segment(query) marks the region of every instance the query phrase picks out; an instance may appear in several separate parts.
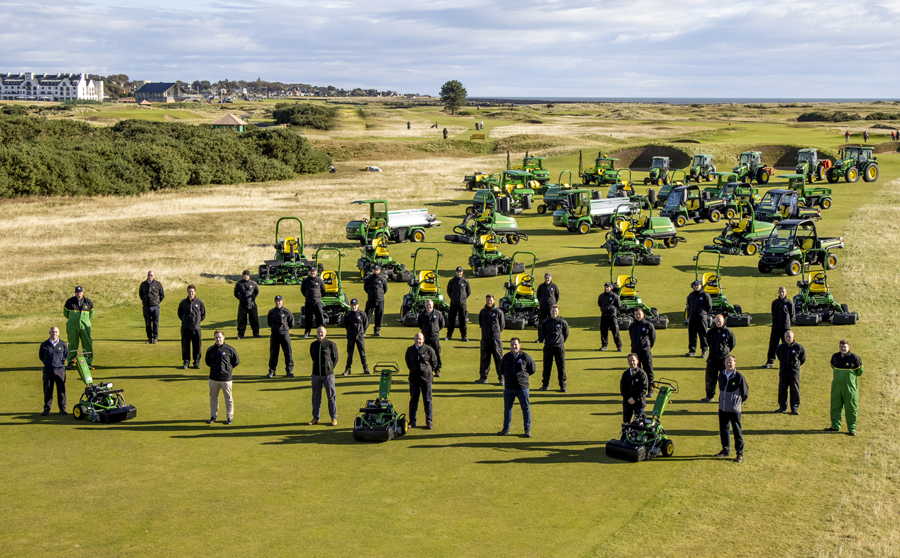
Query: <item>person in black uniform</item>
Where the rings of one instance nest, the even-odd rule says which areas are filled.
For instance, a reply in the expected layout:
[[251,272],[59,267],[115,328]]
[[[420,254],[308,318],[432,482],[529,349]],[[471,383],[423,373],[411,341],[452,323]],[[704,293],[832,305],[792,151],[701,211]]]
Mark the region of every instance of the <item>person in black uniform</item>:
[[337,426],[336,397],[334,371],[338,361],[338,352],[337,345],[326,337],[328,332],[324,326],[319,326],[317,330],[317,340],[310,344],[310,354],[312,361],[312,372],[311,376],[312,392],[312,408],[313,420],[307,424],[312,425],[319,424],[322,393],[323,386],[328,400],[328,407],[331,420],[331,426]]
[[254,338],[260,337],[259,331],[260,327],[258,317],[258,308],[255,301],[259,293],[259,288],[257,283],[250,279],[250,270],[243,270],[242,279],[235,284],[234,292],[234,296],[239,302],[237,318],[237,338],[242,339],[245,335],[248,319]]
[[325,323],[324,312],[324,306],[322,302],[322,297],[325,292],[325,286],[322,280],[317,275],[317,270],[314,266],[309,272],[309,276],[301,282],[301,293],[305,298],[305,314],[304,333],[303,338],[308,338],[314,320],[316,329]]
[[143,313],[147,338],[146,344],[158,344],[158,335],[160,311],[160,305],[165,297],[164,289],[161,283],[155,279],[155,274],[153,270],[148,271],[147,281],[141,283],[139,290],[139,297],[143,306]]
[[42,342],[39,348],[39,358],[43,364],[42,378],[44,399],[43,411],[40,416],[49,416],[53,398],[54,385],[56,387],[58,407],[60,414],[67,415],[66,408],[67,403],[65,383],[66,379],[66,363],[68,352],[68,345],[60,339],[60,330],[56,327],[52,327],[49,331],[49,339]]
[[181,341],[183,364],[182,368],[187,370],[190,359],[194,359],[191,368],[200,369],[199,363],[201,354],[201,323],[206,317],[205,305],[196,295],[196,288],[193,284],[187,287],[188,297],[181,301],[177,311],[177,315],[181,322]]
[[290,330],[294,325],[294,317],[290,310],[283,307],[283,298],[279,295],[275,297],[275,307],[268,312],[267,324],[270,329],[270,351],[267,378],[275,378],[280,351],[284,351],[286,377],[294,377],[292,370],[294,365],[292,357],[292,350],[290,336]]
[[623,398],[623,423],[628,423],[633,420],[640,420],[644,417],[646,402],[646,397],[649,392],[650,384],[646,372],[639,367],[639,356],[632,352],[627,358],[629,368],[625,370],[620,381],[620,393]]
[[485,307],[479,312],[479,323],[482,333],[481,338],[479,379],[474,382],[482,385],[488,383],[488,378],[492,359],[493,360],[500,384],[504,385],[500,367],[502,356],[502,348],[501,333],[505,327],[505,317],[503,311],[495,307],[493,294],[487,294]]
[[645,315],[641,308],[636,308],[634,312],[634,320],[629,327],[629,333],[631,341],[631,352],[637,356],[641,369],[643,369],[648,378],[649,394],[653,392],[652,386],[654,379],[654,374],[652,366],[652,349],[656,340],[656,335],[655,328],[652,323],[644,319]]
[[601,310],[601,320],[600,324],[601,332],[601,344],[600,351],[606,351],[608,344],[608,335],[611,330],[613,335],[613,339],[618,351],[621,352],[622,346],[617,318],[617,314],[620,303],[620,297],[612,291],[612,283],[606,282],[604,286],[604,292],[599,295],[598,302],[598,306]]
[[709,348],[709,355],[706,362],[705,381],[706,397],[700,401],[707,403],[714,400],[717,379],[719,375],[725,368],[725,359],[735,347],[736,340],[733,332],[725,326],[725,317],[719,313],[715,318],[715,325],[707,331],[707,340]]
[[232,392],[232,377],[233,369],[241,363],[234,348],[224,343],[224,332],[218,329],[214,334],[214,344],[206,350],[205,363],[210,369],[209,378],[210,400],[210,413],[211,417],[207,424],[211,424],[216,421],[218,408],[218,393],[223,391],[226,407],[226,425],[231,425],[233,421],[233,414],[234,410]]
[[363,374],[370,374],[367,364],[365,348],[365,335],[368,325],[368,317],[363,311],[359,310],[358,300],[354,298],[350,302],[351,310],[344,315],[344,326],[346,330],[347,342],[347,362],[345,371],[343,373],[344,376],[350,375],[353,359],[355,349],[358,349],[360,359],[363,369]]
[[[374,324],[374,334],[376,337],[380,336],[380,330],[382,326],[384,310],[384,296],[388,290],[388,283],[386,277],[381,274],[381,267],[375,264],[373,274],[367,277],[364,282],[364,292],[368,294],[365,310],[368,322]],[[374,323],[372,320],[374,312]]]
[[774,300],[771,305],[771,312],[772,320],[767,358],[767,362],[761,367],[768,369],[774,368],[776,350],[779,345],[783,341],[785,333],[791,329],[792,321],[795,315],[795,308],[792,300],[787,297],[787,289],[783,286],[778,288],[778,298]]
[[432,372],[437,364],[437,356],[434,350],[426,344],[423,333],[416,333],[414,340],[414,345],[408,348],[405,355],[405,362],[409,371],[410,396],[409,409],[409,427],[415,427],[419,400],[421,396],[426,417],[426,429],[433,429],[432,382]]
[[541,323],[539,331],[544,340],[542,384],[540,391],[548,391],[550,378],[554,360],[557,368],[560,392],[567,393],[565,363],[565,343],[568,338],[569,332],[567,321],[559,316],[559,309],[556,304],[550,307],[550,316]]
[[450,305],[448,313],[447,335],[445,340],[450,341],[458,322],[458,326],[462,337],[462,341],[467,342],[467,299],[471,293],[470,285],[467,279],[463,275],[463,267],[457,267],[455,277],[448,281],[447,290],[450,300]]
[[722,458],[729,457],[730,451],[730,426],[734,433],[736,456],[735,461],[739,463],[743,462],[744,441],[743,443],[741,420],[742,404],[747,400],[749,393],[749,388],[745,378],[736,368],[736,358],[730,354],[725,360],[725,369],[719,373],[717,380],[719,391],[719,407],[718,414],[719,418],[720,438],[723,449],[713,457]]
[[536,294],[539,303],[538,328],[538,338],[537,343],[543,342],[542,332],[540,326],[546,319],[550,317],[550,308],[558,303],[560,296],[559,288],[552,282],[552,277],[550,273],[546,273],[544,279],[544,283],[538,286]]
[[442,364],[441,357],[440,334],[440,330],[445,327],[445,318],[442,312],[434,309],[434,305],[432,300],[425,300],[425,310],[418,315],[418,324],[421,332],[423,333],[426,345],[430,346],[434,350],[437,357],[437,364],[434,370],[434,377],[440,378]]
[[510,340],[510,352],[504,355],[501,364],[501,372],[504,378],[504,412],[503,427],[497,435],[507,435],[510,430],[513,404],[517,398],[523,413],[524,427],[524,437],[531,438],[531,418],[529,398],[529,384],[530,376],[534,374],[537,368],[531,356],[521,350],[521,343],[519,338],[515,337]]
[[800,367],[807,361],[804,348],[794,341],[794,333],[790,330],[784,333],[784,343],[778,346],[776,353],[779,363],[778,408],[776,412],[782,413],[787,411],[788,394],[790,398],[791,415],[799,415],[800,396],[799,392],[800,376]]
[[698,337],[701,350],[701,358],[706,358],[708,349],[707,330],[709,314],[712,310],[712,303],[710,295],[702,290],[702,283],[696,280],[691,284],[692,292],[686,297],[686,305],[688,317],[688,331],[689,343],[688,352],[684,355],[690,357],[696,356],[697,341]]

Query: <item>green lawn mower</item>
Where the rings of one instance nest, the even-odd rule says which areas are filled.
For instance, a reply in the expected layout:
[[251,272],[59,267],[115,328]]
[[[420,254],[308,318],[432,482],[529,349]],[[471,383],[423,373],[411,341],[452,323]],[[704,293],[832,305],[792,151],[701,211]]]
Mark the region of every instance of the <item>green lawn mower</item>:
[[520,232],[518,224],[515,218],[505,215],[495,210],[497,199],[493,194],[484,190],[478,192],[487,192],[482,198],[483,202],[478,211],[473,213],[468,212],[461,224],[453,228],[454,234],[445,235],[445,240],[452,242],[459,242],[469,244],[474,244],[477,238],[492,231],[502,237],[500,241],[515,245],[521,240],[528,240],[527,234]]
[[606,456],[627,461],[638,462],[659,457],[671,457],[674,453],[674,443],[668,436],[660,421],[670,401],[672,395],[678,392],[678,385],[676,381],[663,378],[653,382],[653,386],[658,392],[650,417],[643,417],[623,424],[619,440],[610,440],[606,445]]
[[[337,271],[324,269],[320,276],[325,286],[325,291],[322,296],[322,301],[324,309],[325,324],[342,325],[344,316],[350,309],[347,297],[342,287],[341,268],[342,252],[337,248],[325,247],[317,250],[315,257],[316,264],[321,270],[324,266],[320,262],[320,254],[324,252],[336,252],[338,261]],[[305,324],[305,305],[301,310],[299,323]]]
[[499,274],[516,273],[523,273],[525,268],[523,262],[514,262],[511,258],[504,255],[498,248],[501,238],[493,231],[478,237],[472,249],[472,254],[469,258],[469,264],[475,277],[494,277]]
[[654,240],[650,238],[639,238],[640,232],[639,225],[640,221],[631,215],[626,215],[619,209],[633,207],[629,205],[620,205],[617,209],[612,221],[612,228],[606,235],[606,241],[603,246],[607,252],[607,257],[613,266],[632,265],[637,260],[646,265],[661,265],[661,255],[653,255]]
[[669,171],[670,161],[668,157],[656,156],[658,157],[652,157],[650,173],[644,180],[644,185],[658,185],[662,184],[664,185],[669,183]]
[[713,239],[713,244],[704,246],[704,250],[711,251],[716,251],[726,255],[757,255],[774,227],[772,223],[756,220],[753,215],[753,209],[749,202],[743,200],[739,200],[740,207],[739,212],[742,216],[735,220],[729,220],[721,234]]
[[389,280],[407,282],[413,278],[413,273],[407,270],[405,265],[401,264],[392,257],[388,248],[388,237],[383,234],[374,239],[371,243],[360,249],[362,256],[357,263],[361,278],[365,278],[374,272],[375,265],[379,265],[386,276]]
[[879,175],[879,169],[874,152],[874,146],[848,145],[839,150],[839,158],[827,172],[827,179],[829,183],[837,183],[842,176],[847,183],[856,183],[861,175],[865,182],[873,182],[877,180]]
[[[500,300],[499,305],[505,316],[506,329],[521,330],[527,325],[538,327],[539,304],[536,294],[534,275],[536,264],[539,260],[533,252],[515,252],[511,258],[512,262],[509,273],[509,281],[504,283],[505,294]],[[531,271],[526,273],[523,268],[522,272],[514,273],[512,269],[519,269],[518,265],[521,260],[516,261],[519,255],[531,257]]]
[[619,296],[620,302],[617,314],[617,319],[620,329],[627,329],[633,321],[634,310],[640,308],[644,311],[645,319],[653,324],[656,329],[667,329],[669,322],[668,316],[659,314],[658,309],[647,306],[638,295],[640,291],[636,289],[637,281],[634,275],[635,266],[632,260],[630,275],[615,275],[615,265],[610,267],[610,282],[613,286],[611,291]]
[[[695,280],[700,281],[702,286],[702,290],[710,296],[712,304],[712,315],[722,314],[725,318],[725,326],[730,327],[749,327],[752,320],[751,314],[743,313],[740,305],[731,305],[724,293],[725,288],[722,284],[721,263],[724,256],[720,251],[703,249],[694,257],[695,265]],[[701,255],[705,253],[714,255],[718,258],[714,272],[700,272]],[[685,326],[688,322],[687,312],[686,308],[685,313]]]
[[[412,254],[413,262],[412,278],[408,282],[410,289],[409,293],[405,294],[402,301],[400,313],[402,324],[408,327],[418,326],[418,316],[425,308],[425,300],[432,300],[435,309],[445,313],[449,311],[449,304],[444,299],[440,285],[438,272],[440,259],[442,255],[437,248],[429,247],[420,247]],[[436,257],[433,269],[420,269],[418,262],[419,252],[434,252]]]
[[136,407],[126,404],[122,394],[124,389],[113,389],[113,382],[93,384],[92,376],[85,357],[85,353],[79,353],[75,359],[75,365],[81,378],[85,385],[85,389],[78,404],[73,407],[72,414],[76,420],[83,420],[88,419],[93,422],[116,423],[135,418],[137,414]]
[[796,312],[793,324],[800,326],[812,326],[824,322],[829,322],[836,325],[855,325],[859,318],[857,312],[850,312],[847,304],[838,304],[833,297],[827,279],[827,250],[813,249],[808,252],[822,252],[821,257],[817,258],[822,264],[822,271],[811,271],[805,279],[797,282],[800,292],[794,296],[794,304]]
[[396,362],[378,362],[374,368],[374,373],[380,375],[378,399],[366,401],[366,407],[360,408],[359,413],[354,422],[353,435],[355,440],[365,442],[384,442],[408,433],[409,424],[405,414],[398,413],[394,405],[389,399],[393,376],[399,374],[399,368]]
[[[263,285],[286,284],[284,285],[298,285],[308,276],[309,270],[313,268],[314,262],[308,260],[304,254],[304,231],[302,221],[296,217],[282,217],[277,220],[274,246],[276,250],[275,259],[266,261],[259,268],[258,284]],[[286,236],[280,239],[280,226],[283,221],[296,221],[299,226],[299,236]]]

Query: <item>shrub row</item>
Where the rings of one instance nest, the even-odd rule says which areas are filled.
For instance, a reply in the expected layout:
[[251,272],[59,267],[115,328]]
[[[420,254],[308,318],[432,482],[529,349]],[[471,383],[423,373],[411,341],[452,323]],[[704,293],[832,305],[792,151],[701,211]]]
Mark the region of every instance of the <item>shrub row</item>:
[[328,130],[337,114],[337,109],[333,107],[326,107],[321,105],[306,103],[277,103],[272,113],[273,117],[278,124],[286,124],[311,128],[321,130]]
[[836,122],[857,121],[862,119],[860,115],[855,113],[850,113],[843,111],[837,111],[830,113],[823,111],[815,111],[801,114],[797,119],[798,122]]

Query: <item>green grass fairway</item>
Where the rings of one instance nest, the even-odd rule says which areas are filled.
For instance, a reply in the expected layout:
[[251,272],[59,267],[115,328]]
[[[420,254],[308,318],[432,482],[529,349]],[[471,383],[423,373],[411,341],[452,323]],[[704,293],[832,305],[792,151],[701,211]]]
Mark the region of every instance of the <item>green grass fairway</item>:
[[[762,370],[770,328],[769,305],[781,284],[794,296],[797,278],[758,274],[756,257],[728,256],[721,271],[728,299],[754,315],[751,328],[736,328],[738,367],[748,378],[751,394],[744,407],[745,463],[712,459],[720,449],[716,404],[704,404],[704,361],[685,357],[688,329],[682,325],[684,302],[695,274],[692,258],[725,224],[692,224],[681,231],[689,242],[662,251],[662,266],[635,268],[641,298],[671,319],[654,348],[655,377],[677,380],[680,388],[662,421],[675,444],[675,456],[634,464],[607,458],[604,443],[620,434],[621,404],[618,387],[627,352],[600,352],[598,296],[610,272],[603,249],[605,231],[571,235],[531,209],[517,219],[531,239],[500,251],[532,250],[541,258],[535,275],[550,271],[561,290],[561,314],[572,328],[567,348],[568,394],[558,393],[554,369],[549,392],[539,392],[542,355],[533,329],[503,332],[504,350],[515,335],[539,365],[532,384],[533,439],[522,438],[521,410],[513,408],[512,435],[501,438],[502,392],[492,371],[489,385],[477,385],[480,331],[469,325],[469,342],[443,342],[444,373],[434,384],[435,426],[383,444],[360,444],[350,435],[356,411],[377,393],[378,377],[362,375],[357,355],[351,377],[337,376],[339,426],[311,426],[309,341],[293,336],[296,379],[285,379],[283,360],[276,379],[266,379],[269,338],[236,340],[236,302],[231,293],[241,266],[224,276],[216,262],[233,251],[269,257],[275,219],[304,207],[304,188],[322,198],[319,211],[302,212],[308,240],[344,249],[344,287],[349,297],[365,298],[355,267],[358,246],[342,240],[342,223],[359,216],[345,204],[385,179],[384,195],[394,198],[429,179],[439,192],[423,203],[410,194],[399,207],[429,207],[445,224],[427,232],[427,244],[441,249],[441,281],[445,285],[457,265],[465,266],[472,247],[442,240],[461,219],[472,194],[462,189],[462,176],[431,175],[435,161],[353,160],[336,175],[301,177],[276,195],[269,185],[212,188],[144,218],[98,208],[97,226],[115,223],[123,238],[97,238],[83,221],[65,221],[71,235],[50,237],[44,263],[28,240],[8,247],[7,264],[22,276],[2,275],[10,293],[0,316],[3,390],[0,394],[0,505],[4,511],[0,556],[484,556],[743,556],[896,556],[900,551],[897,535],[900,446],[894,428],[900,415],[900,381],[890,354],[900,338],[896,313],[900,154],[878,155],[882,177],[876,183],[834,184],[834,205],[819,223],[820,234],[845,237],[847,247],[829,278],[836,298],[861,314],[860,325],[794,328],[809,358],[801,373],[801,416],[775,414],[777,370]],[[61,305],[78,283],[99,306],[93,325],[96,379],[113,382],[138,409],[137,419],[116,425],[88,424],[55,413],[43,418],[38,346],[52,325],[64,328]],[[208,370],[182,370],[176,309],[188,281],[196,284],[209,312],[203,328],[204,352],[219,327],[242,358],[234,377],[235,423],[208,425]],[[829,423],[830,357],[845,336],[865,361],[858,437],[821,432]],[[399,305],[407,285],[390,282],[382,338],[367,338],[368,362],[400,361],[416,330],[398,325]],[[166,284],[159,345],[147,345],[137,292],[140,276],[128,270],[136,261]],[[803,131],[785,123],[747,122],[733,142],[743,144],[807,143]],[[34,226],[56,215],[73,220],[95,201],[55,199],[15,208],[15,224],[32,214]],[[298,317],[303,303],[299,286],[263,286],[259,297],[261,321],[278,293]],[[488,292],[502,297],[504,277],[470,278],[473,292],[468,304],[472,323]],[[258,207],[235,218],[213,204],[202,214],[190,210],[232,195],[252,195]],[[577,166],[577,148],[550,157],[551,177]],[[409,398],[405,372],[393,388],[392,399],[405,413]],[[808,144],[834,148],[841,139],[814,127]],[[83,390],[76,372],[68,372],[69,411]],[[392,255],[409,266],[415,243],[392,245]],[[341,329],[328,330],[342,352],[337,371],[344,370],[346,347]],[[377,178],[351,169],[377,163],[386,171]],[[731,142],[717,135],[709,147],[730,154]],[[77,255],[106,249],[108,263]],[[166,114],[160,111],[120,111],[130,118]],[[437,119],[468,127],[474,116]],[[150,256],[161,242],[172,248],[168,256]],[[242,263],[255,272],[260,262],[256,255]],[[500,155],[471,164],[500,165]],[[46,268],[49,274],[39,281],[24,280]],[[639,138],[618,143],[624,147],[646,143]],[[435,114],[422,110],[416,117],[434,120]],[[136,206],[163,198],[134,199]]]

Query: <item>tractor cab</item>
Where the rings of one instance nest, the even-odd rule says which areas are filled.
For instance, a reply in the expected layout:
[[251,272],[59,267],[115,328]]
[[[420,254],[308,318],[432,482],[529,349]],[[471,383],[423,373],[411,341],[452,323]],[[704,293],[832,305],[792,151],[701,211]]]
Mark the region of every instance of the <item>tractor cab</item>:
[[805,148],[798,151],[798,159],[797,164],[798,170],[801,165],[807,165],[810,167],[814,168],[818,165],[817,148]]
[[653,157],[651,161],[651,169],[669,169],[669,157]]
[[691,167],[701,167],[708,166],[712,164],[712,156],[708,154],[695,154],[691,163]]
[[839,155],[839,159],[847,159],[853,161],[858,166],[869,162],[875,160],[873,153],[873,147],[855,146],[849,146],[840,150]]
[[[757,151],[748,151],[740,154],[738,158],[738,166],[757,166],[761,165],[761,152]],[[738,168],[735,168],[734,172],[739,172]]]

